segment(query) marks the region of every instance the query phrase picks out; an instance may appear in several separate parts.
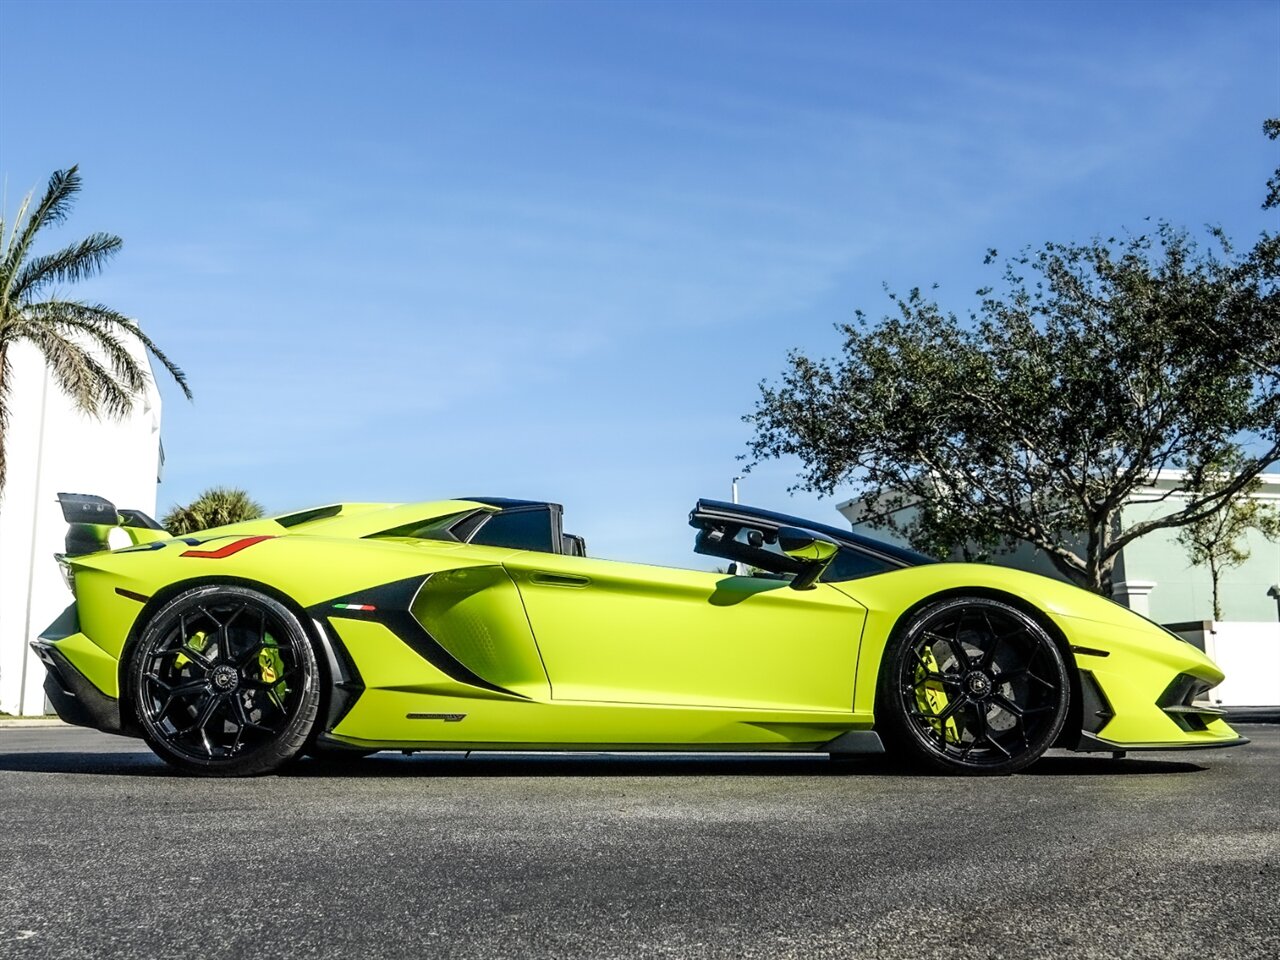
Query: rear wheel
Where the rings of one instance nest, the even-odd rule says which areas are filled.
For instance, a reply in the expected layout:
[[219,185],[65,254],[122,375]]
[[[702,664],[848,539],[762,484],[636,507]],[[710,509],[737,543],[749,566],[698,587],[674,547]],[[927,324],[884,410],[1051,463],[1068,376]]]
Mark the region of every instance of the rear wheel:
[[904,756],[936,771],[973,774],[1011,774],[1034,762],[1056,740],[1067,714],[1070,687],[1066,664],[1057,644],[1033,618],[1009,604],[980,596],[943,600],[921,610],[896,637],[886,654],[881,669],[878,712],[885,741]]
[[186,591],[164,606],[144,629],[130,664],[130,683],[139,724],[149,745],[163,760],[183,770],[213,776],[247,776],[273,772],[301,753],[315,725],[320,696],[318,668],[312,644],[297,617],[282,604],[256,591],[236,586],[205,586]]

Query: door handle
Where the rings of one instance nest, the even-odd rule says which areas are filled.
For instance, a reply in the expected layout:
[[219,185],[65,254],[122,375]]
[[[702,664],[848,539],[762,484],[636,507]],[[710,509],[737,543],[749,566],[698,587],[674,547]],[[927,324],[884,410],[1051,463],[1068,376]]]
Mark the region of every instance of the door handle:
[[534,571],[530,578],[533,583],[544,585],[579,588],[589,585],[590,579],[584,576],[572,575],[542,571]]

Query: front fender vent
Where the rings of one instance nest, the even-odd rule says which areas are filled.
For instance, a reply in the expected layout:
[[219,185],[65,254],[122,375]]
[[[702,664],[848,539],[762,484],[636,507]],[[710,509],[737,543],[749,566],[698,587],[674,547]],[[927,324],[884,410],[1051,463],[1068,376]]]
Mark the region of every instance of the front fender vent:
[[1081,706],[1081,726],[1085,733],[1098,734],[1114,716],[1114,711],[1093,674],[1087,670],[1080,670]]

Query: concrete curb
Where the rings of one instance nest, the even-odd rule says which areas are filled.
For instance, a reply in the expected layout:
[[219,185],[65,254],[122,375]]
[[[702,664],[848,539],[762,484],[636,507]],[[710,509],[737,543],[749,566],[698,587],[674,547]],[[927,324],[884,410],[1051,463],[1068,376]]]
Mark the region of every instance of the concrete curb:
[[11,729],[47,728],[52,729],[70,727],[58,717],[0,717],[0,732]]

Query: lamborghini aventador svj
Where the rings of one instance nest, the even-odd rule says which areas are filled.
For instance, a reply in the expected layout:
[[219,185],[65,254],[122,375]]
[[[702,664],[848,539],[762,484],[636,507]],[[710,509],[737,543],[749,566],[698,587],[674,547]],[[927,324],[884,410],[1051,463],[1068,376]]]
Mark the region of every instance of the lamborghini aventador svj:
[[182,771],[217,776],[268,774],[304,754],[355,757],[383,749],[811,751],[840,756],[886,750],[934,771],[1006,775],[1032,764],[1050,745],[1091,752],[1220,747],[1244,743],[1204,697],[1224,676],[1200,650],[1110,600],[1054,580],[992,565],[944,563],[846,531],[759,509],[702,499],[690,514],[697,554],[731,562],[730,574],[593,559],[581,538],[563,533],[558,504],[486,497],[403,504],[341,503],[173,538],[146,516],[89,495],[60,496],[69,530],[63,564],[74,601],[33,645],[47,668],[47,695],[64,721],[144,739],[159,756]]

